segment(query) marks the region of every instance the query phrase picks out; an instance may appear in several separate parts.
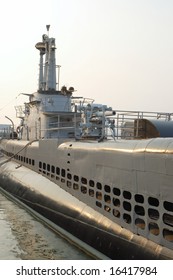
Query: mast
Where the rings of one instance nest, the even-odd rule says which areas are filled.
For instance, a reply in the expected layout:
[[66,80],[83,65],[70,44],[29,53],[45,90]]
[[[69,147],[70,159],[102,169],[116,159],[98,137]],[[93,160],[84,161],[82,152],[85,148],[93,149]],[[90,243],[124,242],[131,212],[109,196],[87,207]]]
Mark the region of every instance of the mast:
[[[41,91],[56,91],[56,62],[55,53],[56,47],[55,42],[55,38],[49,38],[49,31],[50,25],[46,25],[47,31],[47,36],[45,33],[42,37],[42,42],[37,43],[35,47],[40,51],[40,55],[39,74],[39,81],[38,90]],[[45,62],[43,62],[43,57],[45,53]]]

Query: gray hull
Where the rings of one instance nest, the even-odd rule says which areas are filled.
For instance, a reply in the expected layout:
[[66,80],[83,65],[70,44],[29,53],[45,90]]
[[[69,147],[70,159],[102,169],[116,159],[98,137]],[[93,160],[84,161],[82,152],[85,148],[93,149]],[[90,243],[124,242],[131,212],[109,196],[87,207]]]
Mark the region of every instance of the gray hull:
[[[2,189],[42,216],[52,222],[52,224],[61,228],[76,238],[75,242],[82,247],[85,247],[80,243],[90,245],[87,249],[91,253],[97,255],[98,258],[123,259],[173,259],[173,251],[156,244],[125,229],[114,223],[110,220],[97,212],[47,179],[31,170],[22,166],[16,169],[17,164],[14,162],[10,162],[1,166],[0,180]],[[92,252],[93,249],[101,253],[100,255]]]

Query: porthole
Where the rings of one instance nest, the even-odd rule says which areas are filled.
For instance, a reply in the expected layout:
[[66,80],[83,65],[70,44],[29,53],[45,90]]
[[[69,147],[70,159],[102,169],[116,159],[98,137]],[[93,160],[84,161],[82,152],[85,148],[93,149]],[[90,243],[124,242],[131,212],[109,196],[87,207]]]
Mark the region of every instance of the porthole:
[[157,236],[158,234],[159,236],[160,230],[159,232],[159,228],[157,224],[153,222],[152,223],[150,222],[148,226],[149,228],[150,233],[152,233],[152,234]]
[[67,187],[69,187],[70,188],[72,184],[71,181],[67,181]]
[[169,211],[173,212],[173,203],[166,201],[164,201],[164,208],[168,211]]
[[120,196],[121,193],[120,189],[114,187],[113,190],[113,194],[117,196]]
[[42,162],[39,161],[39,168],[42,168]]
[[135,225],[139,228],[143,230],[145,229],[145,221],[143,219],[139,218],[138,217],[135,221]]
[[50,172],[50,164],[47,164],[47,171]]
[[80,189],[79,188],[79,185],[75,183],[73,185],[73,189],[76,190]]
[[56,174],[59,175],[60,175],[60,168],[58,167],[56,167]]
[[105,192],[110,193],[111,189],[109,185],[105,185],[104,188]]
[[153,206],[158,207],[159,205],[159,200],[158,199],[153,197],[149,197],[148,199],[148,203]]
[[87,184],[87,179],[83,177],[81,179],[81,183],[83,184]]
[[131,198],[131,193],[128,191],[123,191],[123,197],[126,199],[130,200]]
[[144,203],[144,199],[143,195],[139,194],[135,194],[135,201],[139,203]]
[[159,214],[158,210],[151,208],[149,208],[148,211],[148,215],[151,219],[156,220],[160,219],[159,218]]
[[89,189],[89,196],[95,197],[94,196],[94,190],[93,189]]
[[74,181],[77,182],[79,181],[79,177],[76,175],[74,175]]
[[87,188],[85,186],[81,186],[81,192],[84,194],[88,193],[87,192]]
[[116,209],[113,209],[113,214],[116,218],[120,218],[120,211]]
[[173,227],[173,216],[169,214],[165,213],[163,215],[163,222],[168,225],[172,227]]
[[66,173],[65,169],[62,169],[61,172],[61,176],[64,177],[65,177]]
[[43,169],[46,170],[46,163],[43,163]]
[[130,224],[131,222],[131,216],[128,214],[124,213],[123,215],[123,219],[126,223]]
[[135,209],[134,209],[136,214],[139,215],[144,216],[145,215],[145,211],[144,207],[137,205],[135,205]]
[[93,180],[89,180],[89,185],[90,187],[94,187],[94,185],[95,185]]
[[51,172],[54,173],[55,173],[55,166],[52,165],[51,168]]
[[97,189],[102,190],[102,184],[98,182],[96,184]]
[[111,212],[111,208],[107,205],[104,205],[104,210],[107,212]]
[[98,201],[96,201],[96,206],[100,207],[101,208],[102,207],[102,203]]
[[72,179],[72,175],[69,173],[67,173],[67,177],[70,181]]
[[102,193],[100,192],[96,192],[96,198],[100,200],[102,200]]
[[119,207],[120,207],[120,200],[116,198],[113,198],[113,202],[114,206]]
[[173,242],[173,231],[172,230],[164,229],[163,231],[163,235],[164,239],[170,242]]
[[108,203],[111,203],[111,197],[108,195],[104,195],[104,201]]
[[123,208],[127,211],[131,211],[131,204],[129,202],[125,201],[123,201]]

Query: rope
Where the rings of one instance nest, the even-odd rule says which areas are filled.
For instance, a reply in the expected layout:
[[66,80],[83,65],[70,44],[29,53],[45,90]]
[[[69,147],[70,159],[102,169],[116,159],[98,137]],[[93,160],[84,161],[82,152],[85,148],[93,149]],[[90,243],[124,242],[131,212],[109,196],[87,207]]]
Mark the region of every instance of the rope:
[[4,106],[0,108],[0,112],[1,111],[9,105],[15,101],[13,100],[16,100],[20,94],[19,92],[19,94],[5,105]]
[[27,146],[31,145],[32,143],[37,141],[39,140],[33,140],[29,142],[25,145],[25,146],[16,153],[6,160],[1,163],[0,162],[0,166],[1,166],[6,163],[10,161],[18,154],[22,151],[27,148]]

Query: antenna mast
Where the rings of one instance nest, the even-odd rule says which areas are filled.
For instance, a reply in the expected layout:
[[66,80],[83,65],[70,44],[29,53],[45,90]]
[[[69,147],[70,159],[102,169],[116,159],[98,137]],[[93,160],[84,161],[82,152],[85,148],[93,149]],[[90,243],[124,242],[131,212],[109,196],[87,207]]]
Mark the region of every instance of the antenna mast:
[[[39,78],[39,90],[50,91],[56,91],[56,63],[55,52],[56,48],[55,43],[55,38],[49,38],[49,33],[50,25],[46,25],[47,32],[47,36],[45,33],[42,37],[42,42],[40,42],[36,44],[36,48],[40,51],[40,59]],[[45,63],[43,66],[43,56],[45,53]]]
[[47,33],[48,38],[49,37],[49,33],[50,25],[46,25]]

